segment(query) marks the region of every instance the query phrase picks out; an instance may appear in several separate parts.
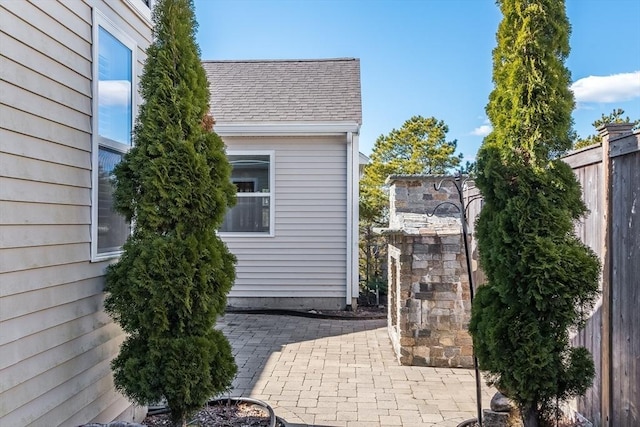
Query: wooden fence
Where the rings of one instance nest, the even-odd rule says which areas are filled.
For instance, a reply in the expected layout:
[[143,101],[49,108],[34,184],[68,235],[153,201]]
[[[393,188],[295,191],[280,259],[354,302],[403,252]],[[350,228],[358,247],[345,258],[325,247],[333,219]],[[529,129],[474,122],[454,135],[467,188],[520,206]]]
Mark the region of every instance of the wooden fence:
[[640,133],[630,137],[616,140],[610,144],[611,182],[610,266],[611,318],[610,324],[611,336],[610,351],[611,389],[609,426],[640,426],[640,188]]
[[592,353],[596,367],[596,376],[592,387],[583,398],[578,399],[578,410],[597,426],[640,426],[640,205],[640,133],[630,133],[631,124],[613,124],[601,129],[602,144],[569,155],[564,159],[572,167],[583,187],[583,196],[590,213],[576,228],[579,237],[598,254],[602,262],[601,298],[594,310],[587,325],[574,339],[574,344],[584,346]]
[[[600,130],[603,143],[568,155],[564,159],[573,169],[582,187],[584,200],[590,213],[576,225],[576,232],[582,241],[593,249],[602,261],[601,296],[592,313],[585,328],[579,331],[573,340],[573,344],[586,347],[593,356],[596,369],[596,375],[593,385],[577,403],[578,411],[589,419],[597,427],[640,427],[640,132],[631,133],[631,124],[611,124]],[[482,206],[481,200],[476,200],[469,204],[467,214],[471,227]],[[475,284],[484,283],[484,278],[477,266],[476,245],[473,241]],[[480,192],[471,186],[465,195],[468,201]]]
[[[605,220],[606,210],[604,197],[607,184],[604,176],[603,149],[601,144],[567,156],[564,160],[572,167],[582,187],[584,201],[589,212],[586,217],[576,224],[576,233],[583,242],[593,249],[602,262],[606,246],[604,237],[606,224]],[[601,294],[585,327],[577,333],[573,340],[574,345],[587,347],[593,356],[596,374],[592,386],[583,397],[578,399],[578,411],[599,426],[602,415],[601,407],[602,395],[602,312],[603,294]],[[600,289],[602,293],[603,282],[601,278]]]

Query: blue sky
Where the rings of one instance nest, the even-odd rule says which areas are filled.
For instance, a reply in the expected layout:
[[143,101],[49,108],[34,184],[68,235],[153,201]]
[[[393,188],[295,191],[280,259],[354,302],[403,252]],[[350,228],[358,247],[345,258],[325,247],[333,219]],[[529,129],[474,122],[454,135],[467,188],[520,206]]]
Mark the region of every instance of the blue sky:
[[[360,137],[360,151],[369,155],[377,137],[399,127],[413,115],[433,116],[449,125],[447,140],[456,140],[466,160],[472,160],[489,128],[485,112],[488,96],[493,87],[491,53],[496,44],[495,34],[502,15],[493,0],[194,0],[199,24],[198,37],[202,59],[279,59],[357,57],[361,62],[363,121]],[[640,118],[640,0],[566,0],[567,12],[572,27],[571,54],[566,64],[572,75],[577,107],[574,112],[575,130],[583,137],[593,133],[592,122],[616,108],[621,108],[633,119]]]

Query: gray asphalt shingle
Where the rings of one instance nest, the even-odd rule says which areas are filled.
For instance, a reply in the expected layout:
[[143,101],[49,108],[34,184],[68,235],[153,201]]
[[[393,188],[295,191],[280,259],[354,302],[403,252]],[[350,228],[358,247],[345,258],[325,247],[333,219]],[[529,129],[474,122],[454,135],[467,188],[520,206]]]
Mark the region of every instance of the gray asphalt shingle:
[[217,123],[272,122],[351,122],[362,123],[360,68],[359,58],[338,58],[334,59],[302,60],[262,60],[202,61],[208,78],[211,92],[211,111]]

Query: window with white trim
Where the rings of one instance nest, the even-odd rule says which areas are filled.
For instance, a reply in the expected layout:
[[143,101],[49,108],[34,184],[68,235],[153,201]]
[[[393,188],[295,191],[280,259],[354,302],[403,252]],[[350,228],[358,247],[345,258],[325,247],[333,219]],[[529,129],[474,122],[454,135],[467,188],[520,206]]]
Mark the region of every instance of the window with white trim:
[[136,43],[96,9],[94,14],[93,75],[93,111],[92,176],[92,259],[103,258],[119,254],[123,245],[131,231],[131,227],[124,217],[113,210],[113,189],[111,180],[114,167],[119,163],[132,144],[132,130],[135,111],[134,94],[135,83],[134,74]]
[[230,151],[227,156],[233,169],[231,179],[237,189],[237,204],[228,210],[220,230],[220,233],[257,236],[255,235],[273,236],[273,152],[250,152]]

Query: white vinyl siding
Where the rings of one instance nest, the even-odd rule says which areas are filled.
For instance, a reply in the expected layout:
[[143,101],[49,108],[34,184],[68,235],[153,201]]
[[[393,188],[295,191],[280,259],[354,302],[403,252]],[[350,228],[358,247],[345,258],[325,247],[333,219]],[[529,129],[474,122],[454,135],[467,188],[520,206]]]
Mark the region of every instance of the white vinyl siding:
[[0,402],[0,426],[75,426],[91,422],[109,422],[129,409],[131,404],[114,389],[109,363],[117,353],[124,336],[119,327],[102,311],[105,262],[91,263],[92,43],[92,14],[95,6],[134,39],[137,45],[136,76],[141,73],[145,47],[151,42],[150,24],[137,14],[125,0],[2,1],[0,5],[0,137],[0,311]]
[[344,298],[346,286],[346,235],[347,231],[346,214],[346,142],[344,137],[224,137],[225,142],[230,152],[237,150],[274,150],[275,192],[275,222],[274,237],[269,239],[259,238],[222,236],[237,258],[237,279],[229,297],[337,297]]

